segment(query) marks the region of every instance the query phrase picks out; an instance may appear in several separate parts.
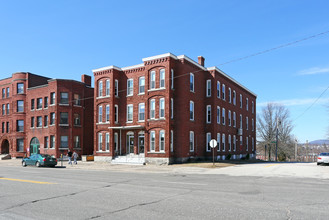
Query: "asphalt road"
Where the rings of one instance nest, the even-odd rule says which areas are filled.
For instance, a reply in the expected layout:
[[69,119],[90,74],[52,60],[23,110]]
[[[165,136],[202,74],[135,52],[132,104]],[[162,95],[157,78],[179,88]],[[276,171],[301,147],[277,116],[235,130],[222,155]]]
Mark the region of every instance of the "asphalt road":
[[[329,166],[317,166],[313,164],[263,164],[241,165],[232,167],[216,169],[192,169],[191,173],[188,168],[177,170],[156,171],[131,172],[128,168],[112,170],[61,169],[9,166],[0,163],[0,219],[145,219],[305,219],[329,219]],[[304,169],[303,175],[298,173]]]

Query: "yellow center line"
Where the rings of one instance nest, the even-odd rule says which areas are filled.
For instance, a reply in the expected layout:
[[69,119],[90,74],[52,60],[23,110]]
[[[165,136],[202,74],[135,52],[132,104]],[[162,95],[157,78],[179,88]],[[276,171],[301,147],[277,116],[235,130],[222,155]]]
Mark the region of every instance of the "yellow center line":
[[31,183],[44,184],[56,184],[58,183],[43,182],[39,181],[27,180],[20,179],[6,178],[1,178],[0,176],[0,181],[1,179],[6,180],[12,181],[25,182]]
[[273,164],[265,166],[266,168],[269,167],[277,165],[278,164]]

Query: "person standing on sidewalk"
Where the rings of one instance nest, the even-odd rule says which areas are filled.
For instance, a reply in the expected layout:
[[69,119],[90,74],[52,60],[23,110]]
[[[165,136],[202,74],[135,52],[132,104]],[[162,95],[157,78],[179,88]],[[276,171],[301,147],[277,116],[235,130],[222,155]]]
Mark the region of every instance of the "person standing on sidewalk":
[[73,154],[74,164],[77,164],[77,161],[78,155],[74,150]]
[[69,149],[67,155],[69,160],[68,164],[71,164],[72,166],[72,153]]

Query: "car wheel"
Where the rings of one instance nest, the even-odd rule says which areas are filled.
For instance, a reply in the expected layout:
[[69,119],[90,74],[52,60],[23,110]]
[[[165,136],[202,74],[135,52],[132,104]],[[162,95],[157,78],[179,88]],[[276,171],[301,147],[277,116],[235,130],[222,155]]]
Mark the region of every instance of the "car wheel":
[[22,163],[23,168],[24,167],[26,167],[26,162],[24,160]]
[[320,165],[320,163],[317,163],[317,165]]
[[54,165],[50,165],[50,167],[54,168],[56,166]]
[[38,160],[36,163],[36,167],[40,167],[40,162]]

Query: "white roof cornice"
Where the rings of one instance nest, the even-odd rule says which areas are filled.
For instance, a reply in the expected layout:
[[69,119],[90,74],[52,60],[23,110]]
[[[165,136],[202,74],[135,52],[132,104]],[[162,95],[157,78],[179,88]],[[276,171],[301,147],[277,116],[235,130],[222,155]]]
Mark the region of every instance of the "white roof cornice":
[[144,63],[142,63],[137,65],[125,67],[121,68],[122,71],[136,68],[144,67]]
[[96,69],[92,70],[93,72],[97,72],[111,69],[115,69],[119,71],[122,71],[121,68],[120,68],[116,66],[112,65],[113,66],[109,66]]
[[214,70],[221,74],[222,75],[235,83],[250,93],[256,97],[257,97],[257,95],[238,82],[234,79],[222,71],[223,70],[218,69],[215,65],[214,67],[210,67],[206,69],[209,71]]
[[150,57],[144,58],[141,60],[144,62],[156,59],[167,57],[169,56],[170,57],[177,60],[177,57],[174,55],[170,53],[165,53],[167,54],[163,54]]

